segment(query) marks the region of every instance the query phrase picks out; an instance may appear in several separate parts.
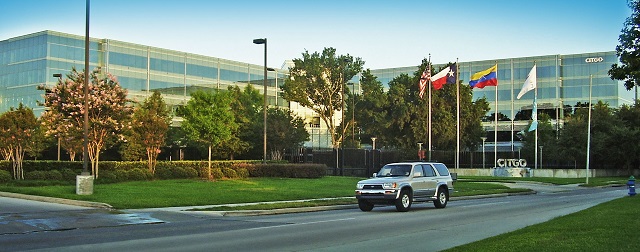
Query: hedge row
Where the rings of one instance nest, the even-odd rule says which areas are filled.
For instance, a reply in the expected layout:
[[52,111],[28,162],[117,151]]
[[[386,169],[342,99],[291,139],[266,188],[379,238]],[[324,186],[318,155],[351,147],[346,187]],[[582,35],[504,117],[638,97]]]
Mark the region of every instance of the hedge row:
[[[198,178],[209,178],[208,161],[159,161],[154,175],[149,170],[146,162],[135,162],[101,161],[99,165],[99,176],[98,181],[106,183],[139,180]],[[241,179],[249,177],[272,177],[295,178],[319,178],[325,175],[327,167],[323,164],[297,164],[275,163],[262,164],[258,161],[212,161],[211,174],[211,179]],[[23,164],[26,180],[45,180],[74,181],[76,175],[82,171],[82,162],[58,161],[24,161]],[[12,179],[11,172],[11,162],[5,161],[0,161],[0,182],[5,182]]]

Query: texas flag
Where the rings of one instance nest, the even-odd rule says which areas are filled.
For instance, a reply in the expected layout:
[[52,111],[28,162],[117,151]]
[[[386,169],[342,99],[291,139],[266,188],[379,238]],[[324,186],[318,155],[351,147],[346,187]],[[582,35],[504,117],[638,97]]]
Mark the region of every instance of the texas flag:
[[457,81],[457,64],[453,64],[453,65],[447,67],[438,73],[434,75],[431,77],[432,83],[433,86],[435,90],[441,89],[444,84],[455,84]]

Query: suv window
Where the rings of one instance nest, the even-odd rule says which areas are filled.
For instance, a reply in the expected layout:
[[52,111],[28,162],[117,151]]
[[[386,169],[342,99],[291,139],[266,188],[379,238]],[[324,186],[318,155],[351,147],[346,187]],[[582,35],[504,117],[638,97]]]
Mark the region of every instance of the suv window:
[[433,170],[432,166],[427,164],[423,164],[422,166],[424,171],[425,176],[427,177],[431,177],[435,176],[435,172]]
[[449,172],[447,168],[444,164],[434,164],[435,168],[437,169],[440,176],[448,176],[449,174]]
[[410,165],[385,165],[377,174],[377,176],[381,177],[402,176],[408,176],[411,171],[412,166]]
[[416,165],[414,168],[414,177],[420,177],[424,176],[423,167],[422,169],[421,165]]

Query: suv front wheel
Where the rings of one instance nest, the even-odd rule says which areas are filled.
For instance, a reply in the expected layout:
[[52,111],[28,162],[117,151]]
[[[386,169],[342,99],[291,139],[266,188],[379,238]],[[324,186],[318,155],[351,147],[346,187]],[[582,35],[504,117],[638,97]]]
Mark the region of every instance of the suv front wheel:
[[374,206],[373,204],[365,200],[359,199],[358,201],[358,205],[361,211],[363,211],[367,212],[372,210]]
[[400,194],[400,198],[396,199],[395,205],[398,212],[404,212],[408,211],[411,206],[412,202],[412,197],[411,193],[407,190],[402,190]]

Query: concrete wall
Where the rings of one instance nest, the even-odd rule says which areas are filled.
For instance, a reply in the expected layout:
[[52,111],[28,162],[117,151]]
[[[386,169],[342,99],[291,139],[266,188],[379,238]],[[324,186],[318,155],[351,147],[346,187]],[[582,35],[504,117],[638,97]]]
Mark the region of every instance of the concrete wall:
[[[528,174],[532,177],[547,177],[570,178],[586,178],[586,169],[530,169]],[[632,175],[636,177],[640,176],[640,170],[632,170],[630,171],[626,170],[594,169],[590,169],[589,172],[590,177],[611,177],[630,176]],[[451,169],[450,167],[451,172],[457,172],[458,176],[500,176],[509,172],[497,172],[495,168],[481,169]]]

